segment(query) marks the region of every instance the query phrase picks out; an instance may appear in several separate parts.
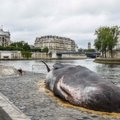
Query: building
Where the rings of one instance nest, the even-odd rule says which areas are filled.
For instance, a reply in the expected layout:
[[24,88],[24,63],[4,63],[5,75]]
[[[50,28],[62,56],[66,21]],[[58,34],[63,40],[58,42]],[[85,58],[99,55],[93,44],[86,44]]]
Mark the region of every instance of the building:
[[20,51],[0,51],[0,59],[21,59],[22,58],[21,53]]
[[9,45],[10,45],[11,41],[10,40],[10,32],[6,31],[2,31],[4,30],[0,28],[0,46],[4,46],[5,47]]
[[91,44],[92,43],[88,42],[88,49],[91,49]]
[[56,36],[44,36],[40,37],[37,37],[35,41],[34,45],[36,48],[40,47],[42,49],[46,47],[49,47],[47,48],[51,51],[75,51],[76,47],[76,45],[74,41],[75,40],[73,40],[69,38],[62,37]]

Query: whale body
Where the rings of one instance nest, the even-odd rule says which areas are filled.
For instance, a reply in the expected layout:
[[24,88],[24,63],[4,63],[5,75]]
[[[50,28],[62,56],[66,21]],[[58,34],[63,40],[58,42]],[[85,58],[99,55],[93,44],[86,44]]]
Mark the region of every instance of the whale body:
[[103,79],[101,76],[85,67],[78,65],[73,65],[57,63],[53,65],[53,68],[48,70],[48,74],[46,75],[46,79],[45,81],[47,88],[53,92],[55,96],[57,96],[62,99],[74,105],[94,110],[108,112],[120,112],[120,88],[118,87],[108,80]]

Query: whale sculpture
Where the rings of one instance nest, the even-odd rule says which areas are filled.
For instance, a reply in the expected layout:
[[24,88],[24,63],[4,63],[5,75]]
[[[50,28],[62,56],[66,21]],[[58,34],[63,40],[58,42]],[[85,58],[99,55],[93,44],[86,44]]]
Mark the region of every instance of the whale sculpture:
[[46,85],[49,90],[53,91],[54,95],[55,95],[66,101],[67,101],[72,104],[75,105],[86,108],[99,111],[110,112],[120,112],[120,88],[115,85],[111,82],[102,78],[102,77],[98,75],[94,72],[85,67],[78,65],[79,66],[74,65],[64,64],[58,63],[54,64],[52,69],[50,71],[50,69],[47,64],[43,61],[42,62],[46,65],[48,72],[48,73],[46,77],[46,82],[45,80]]

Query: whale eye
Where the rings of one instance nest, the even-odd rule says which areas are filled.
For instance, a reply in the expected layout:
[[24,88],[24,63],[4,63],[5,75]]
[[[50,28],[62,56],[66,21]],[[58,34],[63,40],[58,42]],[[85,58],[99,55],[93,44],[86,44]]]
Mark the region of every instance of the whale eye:
[[60,63],[57,63],[53,65],[53,69],[59,69],[64,67],[64,65]]

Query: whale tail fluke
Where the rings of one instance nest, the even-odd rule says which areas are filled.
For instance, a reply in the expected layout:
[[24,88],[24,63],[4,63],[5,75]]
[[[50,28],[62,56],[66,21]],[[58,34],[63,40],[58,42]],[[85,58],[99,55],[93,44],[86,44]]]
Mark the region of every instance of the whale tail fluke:
[[45,63],[46,62],[42,60],[40,61],[44,63],[46,67],[48,72],[50,71],[50,70],[49,66]]

